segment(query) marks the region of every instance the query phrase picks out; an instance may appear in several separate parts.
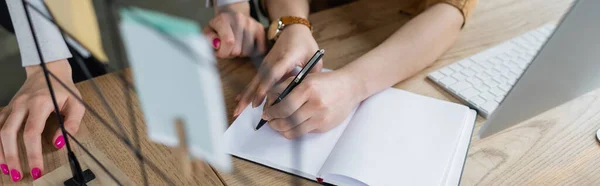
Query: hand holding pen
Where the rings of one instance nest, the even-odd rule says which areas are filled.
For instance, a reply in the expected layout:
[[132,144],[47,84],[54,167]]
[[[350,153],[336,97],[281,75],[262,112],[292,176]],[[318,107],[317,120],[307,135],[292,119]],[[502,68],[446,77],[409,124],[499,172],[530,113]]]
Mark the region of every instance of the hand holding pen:
[[[289,84],[270,106],[272,106],[278,103],[284,98],[297,86],[301,83],[308,74],[313,67],[318,63],[323,56],[325,51],[323,49],[319,49],[307,63],[307,65],[294,77],[293,81],[289,83]],[[261,121],[256,125],[258,126],[254,129],[256,130],[260,129],[267,121],[265,119],[261,119]]]

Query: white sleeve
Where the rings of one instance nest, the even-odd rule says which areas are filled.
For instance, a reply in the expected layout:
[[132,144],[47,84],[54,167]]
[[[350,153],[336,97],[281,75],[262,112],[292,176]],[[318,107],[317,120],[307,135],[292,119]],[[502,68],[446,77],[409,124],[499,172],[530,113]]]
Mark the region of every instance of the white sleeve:
[[[215,0],[214,1],[216,1],[216,6],[221,6],[223,5],[235,3],[242,2],[246,2],[250,0]],[[213,7],[214,5],[213,6],[213,0],[209,0],[205,0],[206,2],[206,7]]]
[[[35,28],[35,33],[37,37],[41,52],[44,58],[44,62],[49,62],[72,57],[63,38],[58,29],[53,23],[46,19],[34,9],[28,6],[28,10]],[[19,47],[23,66],[27,66],[40,64],[40,62],[33,38],[23,4],[22,0],[6,0],[7,5],[14,27]],[[40,10],[48,17],[50,17],[48,10],[46,10],[42,0],[26,0]]]

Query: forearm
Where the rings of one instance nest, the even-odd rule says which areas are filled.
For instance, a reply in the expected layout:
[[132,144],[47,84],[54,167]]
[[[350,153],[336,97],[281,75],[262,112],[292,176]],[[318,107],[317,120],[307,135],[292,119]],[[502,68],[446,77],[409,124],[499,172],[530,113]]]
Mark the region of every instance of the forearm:
[[340,70],[343,74],[350,74],[352,82],[356,82],[355,86],[361,100],[365,99],[373,94],[393,85],[410,77],[428,66],[432,63],[445,51],[453,44],[459,33],[463,20],[462,14],[455,8],[446,4],[437,4],[410,21],[392,35],[384,42],[377,47]]
[[263,0],[263,5],[266,9],[268,11],[270,20],[274,20],[278,19],[283,16],[293,16],[305,18],[308,18],[309,12],[309,0]]

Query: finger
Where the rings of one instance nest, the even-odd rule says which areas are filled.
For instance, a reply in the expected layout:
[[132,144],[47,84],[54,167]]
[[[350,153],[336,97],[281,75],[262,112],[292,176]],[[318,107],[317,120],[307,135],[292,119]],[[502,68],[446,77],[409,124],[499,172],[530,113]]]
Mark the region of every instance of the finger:
[[241,56],[242,52],[242,46],[244,38],[244,33],[246,30],[246,26],[248,18],[244,15],[240,13],[236,13],[235,16],[234,21],[230,24],[232,25],[235,42],[231,51],[230,55],[234,57],[238,57]]
[[[263,115],[266,110],[271,107],[271,106],[274,102],[280,95],[284,90],[287,85],[294,79],[290,78],[286,80],[279,83],[272,87],[270,91],[268,91],[268,95],[266,98],[266,103],[264,104],[263,111]],[[262,116],[261,116],[261,117],[265,118]]]
[[283,60],[264,63],[259,70],[260,81],[256,90],[254,97],[253,106],[256,107],[261,104],[265,96],[267,91],[277,82],[282,78],[285,74],[293,69],[292,62],[290,58],[285,57]]
[[[62,113],[64,116],[64,124],[65,130],[71,134],[71,135],[75,135],[79,129],[81,121],[85,113],[85,107],[81,104],[74,98],[68,98],[65,104],[62,109]],[[65,139],[67,135],[62,133],[60,127],[55,133],[53,138],[54,140],[54,144],[56,148],[61,149],[65,144]]]
[[41,136],[45,126],[48,116],[54,111],[52,103],[51,101],[46,99],[38,102],[34,101],[35,105],[30,105],[31,110],[30,110],[28,118],[23,131],[23,141],[24,141],[29,168],[31,168],[30,172],[34,180],[40,178],[44,169],[43,162]]
[[316,110],[310,107],[305,104],[291,115],[289,117],[270,120],[269,121],[268,123],[271,128],[277,131],[288,131],[292,129],[298,125],[306,121],[314,115],[315,111]]
[[262,25],[260,24],[255,24],[254,33],[255,45],[257,53],[254,55],[261,55],[265,53],[266,51],[266,38],[265,31]]
[[[2,143],[0,138],[0,169],[1,169],[3,174],[7,175],[9,174],[9,170],[5,160]],[[3,126],[10,112],[9,107],[4,107],[0,113],[0,126]]]
[[216,53],[216,56],[220,58],[225,58],[230,57],[231,52],[233,47],[235,43],[235,37],[232,29],[230,23],[230,17],[226,14],[222,14],[214,18],[209,22],[209,26],[214,30],[215,30],[220,40],[221,40],[219,48]]
[[255,76],[253,79],[246,88],[243,93],[234,112],[234,115],[237,116],[251,103],[251,99],[258,84],[259,80],[258,76]]
[[322,59],[316,64],[314,64],[316,65],[312,68],[310,72],[312,73],[317,72],[321,72],[322,70],[323,65],[323,61]]
[[290,139],[296,138],[301,136],[311,131],[315,130],[318,126],[318,121],[315,119],[311,118],[303,122],[290,130],[282,132],[280,132],[285,138]]
[[254,34],[253,32],[254,32],[253,28],[252,28],[245,30],[243,33],[243,40],[241,50],[241,55],[242,57],[246,57],[252,55],[253,51],[255,50],[254,45],[254,37],[253,39]]
[[10,174],[11,178],[14,182],[21,180],[22,176],[22,171],[20,163],[17,136],[17,134],[27,114],[26,105],[20,104],[15,104],[15,106],[10,114],[6,120],[0,132],[1,140],[6,163],[10,170]]
[[203,29],[203,33],[207,39],[210,43],[212,47],[216,50],[218,50],[220,46],[220,42],[221,42],[219,38],[218,37],[217,33],[210,27],[206,27]]
[[[306,90],[305,86],[300,85],[293,90],[283,99],[278,103],[269,107],[264,111],[263,115],[263,119],[270,120],[274,119],[287,118],[299,109],[303,105],[307,102],[310,95]],[[279,84],[284,84],[288,83],[287,81]]]

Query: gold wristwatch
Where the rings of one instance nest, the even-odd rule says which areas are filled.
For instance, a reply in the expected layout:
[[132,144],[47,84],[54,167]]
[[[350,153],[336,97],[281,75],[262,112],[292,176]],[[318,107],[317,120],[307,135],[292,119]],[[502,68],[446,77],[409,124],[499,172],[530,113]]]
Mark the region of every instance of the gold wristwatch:
[[307,26],[311,31],[312,33],[312,27],[309,20],[308,20],[304,18],[292,16],[284,16],[279,19],[272,22],[269,27],[267,36],[269,40],[275,41],[279,36],[282,30],[288,25],[297,24],[301,24]]

